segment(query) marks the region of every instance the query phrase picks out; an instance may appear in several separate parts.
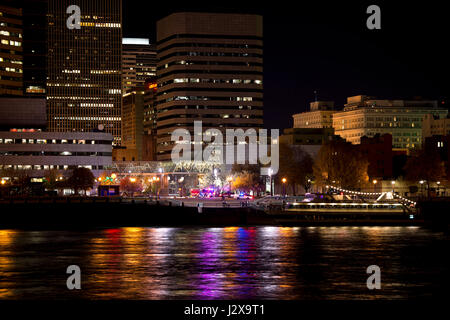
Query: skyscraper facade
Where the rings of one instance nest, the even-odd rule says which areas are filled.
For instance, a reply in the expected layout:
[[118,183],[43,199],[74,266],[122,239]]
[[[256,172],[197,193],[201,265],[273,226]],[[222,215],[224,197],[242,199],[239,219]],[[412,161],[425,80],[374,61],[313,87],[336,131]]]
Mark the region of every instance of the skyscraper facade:
[[156,48],[154,45],[150,45],[149,39],[135,38],[124,38],[122,42],[122,67],[123,89],[123,94],[135,88],[144,86],[146,80],[156,76]]
[[158,80],[157,102],[157,160],[170,160],[172,147],[171,134],[176,128],[185,128],[193,133],[194,121],[202,120],[204,129],[217,128],[223,131],[227,128],[261,128],[263,124],[263,36],[262,17],[257,15],[204,13],[175,13],[157,21],[157,41],[158,61],[157,74]]
[[47,77],[47,18],[48,0],[22,0],[21,4],[23,12],[23,50],[24,62],[23,67],[24,71],[23,78],[23,83],[24,95],[31,97],[45,98]]
[[22,9],[9,6],[0,5],[0,95],[7,96],[19,96],[23,95],[23,40],[23,26]]
[[[100,127],[114,136],[114,144],[120,144],[121,134],[121,114],[122,92],[121,65],[122,31],[122,0],[49,0],[48,13],[48,54],[47,65],[48,73],[47,90],[48,130],[53,131],[92,131]],[[68,28],[68,22],[77,21],[70,19],[71,15],[77,12],[66,13],[68,6],[77,5],[81,10],[81,17],[80,28]]]

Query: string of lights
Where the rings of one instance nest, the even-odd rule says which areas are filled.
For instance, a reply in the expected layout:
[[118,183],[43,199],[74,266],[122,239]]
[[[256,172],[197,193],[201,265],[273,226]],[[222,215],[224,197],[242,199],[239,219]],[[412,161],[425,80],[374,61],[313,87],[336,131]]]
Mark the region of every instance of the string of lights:
[[[358,195],[377,196],[381,196],[385,194],[386,194],[386,192],[382,193],[370,192],[363,192],[350,190],[338,187],[327,185],[326,188],[329,189],[333,190],[354,195]],[[394,193],[392,193],[392,196],[397,198],[404,202],[415,205],[418,203]]]

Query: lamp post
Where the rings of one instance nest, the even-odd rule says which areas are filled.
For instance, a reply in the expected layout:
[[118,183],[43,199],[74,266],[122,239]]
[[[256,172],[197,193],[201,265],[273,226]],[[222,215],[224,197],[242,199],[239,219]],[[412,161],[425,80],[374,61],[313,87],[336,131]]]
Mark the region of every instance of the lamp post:
[[373,182],[374,188],[374,193],[376,193],[376,185],[378,181],[375,179],[371,182]]
[[421,185],[421,195],[423,198],[423,188],[424,180],[420,180],[419,182]]
[[286,178],[282,178],[283,188],[283,196],[286,196],[286,186],[285,188],[287,180]]
[[440,190],[440,181],[437,181],[437,183],[438,189],[437,187],[438,191],[437,189],[438,196],[440,196],[440,192],[439,194]]
[[395,185],[396,182],[393,180],[392,182],[391,180],[392,189],[392,193],[394,193]]

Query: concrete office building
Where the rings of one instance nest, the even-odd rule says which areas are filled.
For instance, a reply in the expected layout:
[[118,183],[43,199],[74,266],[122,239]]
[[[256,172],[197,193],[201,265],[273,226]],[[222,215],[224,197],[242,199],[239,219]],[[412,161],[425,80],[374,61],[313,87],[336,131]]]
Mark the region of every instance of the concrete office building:
[[435,135],[445,136],[446,135],[450,135],[450,118],[446,117],[447,118],[440,118],[437,116],[430,114],[428,114],[423,117],[422,134],[423,138],[431,137]]
[[158,81],[157,106],[157,160],[169,160],[172,148],[171,135],[172,131],[178,128],[184,128],[193,132],[194,121],[202,120],[204,129],[217,128],[221,130],[228,128],[261,128],[263,124],[263,42],[262,17],[257,15],[205,13],[175,13],[157,21]]
[[5,132],[3,130],[0,134],[0,169],[28,170],[31,176],[45,176],[45,170],[55,169],[68,172],[66,175],[70,174],[70,170],[79,167],[85,167],[91,169],[95,175],[101,174],[102,170],[112,164],[112,138],[111,134],[94,132],[44,132],[40,131],[30,132]]
[[293,115],[294,124],[294,128],[332,128],[333,126],[332,117],[335,112],[334,107],[334,101],[316,101],[310,103],[310,111],[297,114]]
[[46,99],[16,98],[0,98],[0,170],[25,170],[27,175],[34,177],[43,177],[50,170],[54,169],[59,170],[62,175],[70,175],[72,169],[78,167],[86,167],[92,170],[95,175],[100,175],[104,168],[112,164],[112,135],[104,132],[45,132],[46,120]]
[[135,38],[124,38],[122,41],[122,68],[123,94],[138,87],[141,87],[145,85],[146,80],[156,76],[157,59],[156,46],[150,44],[149,39]]
[[22,9],[10,6],[0,5],[0,96],[19,96],[23,95],[23,24]]
[[414,100],[382,100],[362,95],[347,98],[347,103],[342,111],[337,112],[333,114],[333,126],[336,134],[354,144],[359,144],[362,136],[372,137],[378,134],[390,134],[393,138],[393,149],[406,149],[408,150],[421,147],[422,141],[422,121],[425,114],[432,114],[441,118],[446,116],[449,110],[440,108],[436,101]]
[[306,152],[314,159],[317,155],[322,145],[331,140],[335,139],[340,137],[334,136],[334,130],[331,128],[289,128],[285,129],[279,139],[281,144],[286,144],[292,146],[299,146]]
[[[47,89],[48,113],[48,130],[58,132],[76,131],[81,132],[88,132],[96,129],[99,125],[103,126],[105,131],[112,134],[114,138],[114,144],[120,144],[122,91],[121,67],[122,31],[122,0],[80,0],[76,1],[68,0],[49,0],[48,13],[48,57],[47,61],[48,73]],[[68,15],[65,11],[69,6],[76,4],[82,8],[81,23],[81,29],[67,29],[66,22]]]

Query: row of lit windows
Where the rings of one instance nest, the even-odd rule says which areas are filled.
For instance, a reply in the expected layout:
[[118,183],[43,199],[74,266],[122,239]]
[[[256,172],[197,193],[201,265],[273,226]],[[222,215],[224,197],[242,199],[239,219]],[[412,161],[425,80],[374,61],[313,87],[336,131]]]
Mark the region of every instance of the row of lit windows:
[[189,78],[175,78],[175,79],[167,81],[163,83],[162,82],[162,86],[167,85],[173,83],[225,83],[230,84],[228,83],[239,84],[243,83],[246,84],[250,84],[252,83],[260,85],[262,84],[262,80],[240,79],[211,79]]
[[1,44],[5,45],[18,46],[20,47],[22,44],[21,42],[17,41],[2,39],[1,42]]
[[22,38],[22,34],[21,33],[6,31],[8,30],[0,30],[0,35],[7,36]]
[[12,72],[17,73],[23,73],[23,70],[19,68],[3,67],[2,68],[1,66],[0,71]]
[[0,156],[80,156],[98,156],[111,157],[113,153],[109,152],[75,152],[65,151],[61,152],[57,151],[58,152],[52,151],[0,151]]
[[96,108],[100,107],[100,108],[104,107],[109,108],[113,108],[114,106],[114,104],[108,104],[100,103],[102,104],[92,103],[82,103],[81,102],[80,107],[98,107]]
[[47,100],[83,100],[98,100],[102,99],[98,97],[89,97],[71,96],[68,97],[64,96],[47,96]]
[[75,117],[72,116],[68,117],[54,117],[54,120],[67,120],[86,121],[121,121],[121,117]]
[[121,26],[121,24],[119,23],[103,23],[85,22],[81,22],[80,25],[86,27],[93,27],[110,28],[120,28]]
[[90,70],[90,73],[93,74],[117,74],[121,72],[117,70],[116,70]]
[[18,64],[22,65],[23,63],[23,62],[19,60],[15,60],[3,57],[0,57],[0,62],[12,63],[13,64]]
[[65,83],[47,83],[47,86],[52,87],[99,87],[102,85],[98,84],[94,84],[84,83],[79,84]]
[[91,140],[79,139],[81,140],[73,139],[14,139],[7,138],[3,139],[0,139],[0,144],[82,144],[80,145],[89,144],[111,144],[111,141],[105,140]]
[[245,101],[247,102],[255,100],[255,101],[259,98],[247,97],[216,97],[196,96],[175,96],[161,101],[160,103],[168,102],[172,101],[189,100],[199,100],[204,101],[213,100],[217,100],[238,101]]
[[54,170],[52,169],[59,170],[71,170],[75,168],[80,168],[82,167],[87,168],[93,170],[100,170],[104,169],[104,166],[88,165],[71,166],[67,165],[0,165],[0,169],[26,170]]
[[164,66],[162,67],[158,67],[157,70],[165,68],[169,68],[169,66],[178,65],[214,65],[235,66],[248,66],[246,67],[255,66],[263,66],[263,64],[258,62],[232,62],[204,61],[193,61],[179,60],[181,61],[176,61],[164,64]]

